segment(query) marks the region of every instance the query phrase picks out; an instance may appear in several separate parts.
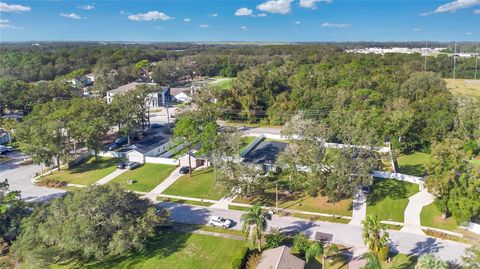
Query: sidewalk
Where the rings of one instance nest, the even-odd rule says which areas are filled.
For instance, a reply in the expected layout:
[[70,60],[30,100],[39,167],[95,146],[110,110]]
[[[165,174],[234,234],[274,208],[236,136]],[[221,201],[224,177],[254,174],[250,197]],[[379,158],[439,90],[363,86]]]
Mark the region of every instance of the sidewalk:
[[146,198],[150,199],[150,200],[155,202],[157,198],[157,196],[163,192],[171,185],[182,176],[184,175],[179,173],[179,169],[180,171],[181,166],[179,166],[161,183],[158,185],[151,191],[144,196]]
[[116,169],[115,171],[95,182],[95,185],[102,185],[106,184],[110,181],[114,179],[116,177],[128,171],[127,169]]
[[404,212],[404,226],[400,231],[412,233],[423,234],[421,228],[421,224],[420,215],[423,207],[430,204],[434,201],[434,197],[428,191],[424,189],[409,198],[409,202]]
[[366,202],[366,196],[360,189],[355,195],[353,202],[352,219],[349,223],[350,225],[359,226],[360,226],[362,221],[366,218],[366,211],[367,207]]

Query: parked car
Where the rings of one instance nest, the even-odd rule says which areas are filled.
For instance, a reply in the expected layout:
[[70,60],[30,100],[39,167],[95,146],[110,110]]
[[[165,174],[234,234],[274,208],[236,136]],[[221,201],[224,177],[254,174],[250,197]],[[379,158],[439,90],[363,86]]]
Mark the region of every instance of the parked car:
[[136,162],[127,162],[124,167],[125,169],[132,170],[140,166],[140,163]]
[[162,127],[161,124],[157,123],[154,123],[150,124],[150,127],[153,129],[161,128]]
[[216,227],[229,228],[231,224],[231,221],[227,219],[221,217],[215,216],[213,216],[209,219],[208,224],[208,225]]
[[128,137],[127,136],[123,136],[118,138],[113,142],[119,145],[121,145],[127,142],[128,141]]
[[125,162],[120,162],[117,166],[118,169],[124,169],[126,164]]
[[365,194],[370,194],[372,191],[372,187],[367,185],[361,187],[361,191]]
[[3,154],[9,151],[7,149],[6,146],[0,145],[0,154]]
[[189,166],[184,166],[180,168],[179,173],[182,174],[186,174],[190,173],[190,169],[191,170]]

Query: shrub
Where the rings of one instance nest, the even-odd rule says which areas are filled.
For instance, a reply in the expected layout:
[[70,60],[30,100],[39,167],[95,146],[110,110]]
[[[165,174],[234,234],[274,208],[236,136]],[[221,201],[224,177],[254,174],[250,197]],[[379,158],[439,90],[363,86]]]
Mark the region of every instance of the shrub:
[[389,253],[389,246],[385,246],[381,248],[380,249],[378,253],[378,257],[381,262],[387,261]]
[[232,269],[241,269],[244,267],[249,251],[248,247],[243,247],[238,250],[237,250],[233,256],[232,261]]
[[479,152],[479,147],[477,143],[473,140],[468,140],[468,141],[464,143],[463,148],[464,151],[468,154],[473,156],[478,154]]
[[270,233],[266,235],[265,236],[266,248],[274,248],[278,247],[283,244],[286,238],[286,236],[277,229],[271,229]]
[[307,250],[310,246],[307,236],[303,233],[299,233],[295,235],[293,241],[293,247],[294,251],[298,252],[302,256],[304,256]]
[[67,182],[66,181],[62,181],[53,179],[44,179],[37,182],[37,185],[42,186],[43,186],[51,188],[63,188],[67,186]]
[[246,265],[246,269],[253,269],[257,268],[257,267],[259,263],[261,258],[261,254],[259,253],[252,253],[248,258],[248,260]]

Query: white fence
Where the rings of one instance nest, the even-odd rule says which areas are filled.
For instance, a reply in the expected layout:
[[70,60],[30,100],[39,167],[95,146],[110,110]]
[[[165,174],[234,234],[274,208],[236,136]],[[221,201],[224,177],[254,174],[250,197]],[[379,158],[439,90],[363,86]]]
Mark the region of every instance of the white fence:
[[154,157],[145,157],[145,162],[148,163],[165,164],[169,165],[173,165],[177,166],[181,164],[180,163],[179,160],[170,158]]
[[421,177],[419,177],[398,173],[392,173],[384,171],[374,171],[373,175],[374,177],[390,179],[394,179],[402,181],[404,181],[420,185],[420,188],[423,189],[425,183]]
[[249,145],[240,153],[240,157],[244,157],[254,148],[263,140],[266,136],[262,134],[262,135],[259,136]]
[[98,155],[102,157],[119,158],[123,158],[125,155],[125,153],[121,153],[114,151],[101,151],[103,152],[99,152]]

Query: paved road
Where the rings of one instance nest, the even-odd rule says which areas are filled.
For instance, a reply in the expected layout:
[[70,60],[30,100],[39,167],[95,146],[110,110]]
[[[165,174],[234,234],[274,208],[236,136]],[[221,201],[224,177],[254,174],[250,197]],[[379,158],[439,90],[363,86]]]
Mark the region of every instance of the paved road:
[[[355,248],[365,248],[361,236],[361,227],[344,224],[324,222],[314,222],[292,217],[278,217],[274,216],[267,226],[280,228],[285,232],[294,232],[301,231],[313,238],[316,231],[329,233],[333,234],[333,242],[351,246]],[[461,257],[464,251],[468,246],[464,244],[446,240],[442,240],[417,234],[411,234],[394,230],[390,231],[392,245],[392,249],[407,254],[421,254],[430,252],[435,253],[444,259],[457,263],[461,261]],[[243,212],[239,211],[221,209],[209,207],[210,208],[183,204],[161,203],[159,204],[172,209],[172,220],[174,221],[195,224],[206,224],[211,215],[221,216],[232,220],[234,225],[231,229],[241,230],[240,217]]]
[[25,156],[19,152],[14,152],[7,155],[12,160],[7,162],[0,164],[0,180],[8,179],[10,186],[10,190],[15,191],[20,191],[22,198],[31,201],[43,200],[63,195],[66,191],[62,190],[35,186],[30,182],[35,173],[40,171],[40,167],[37,165],[23,165],[21,164]]

